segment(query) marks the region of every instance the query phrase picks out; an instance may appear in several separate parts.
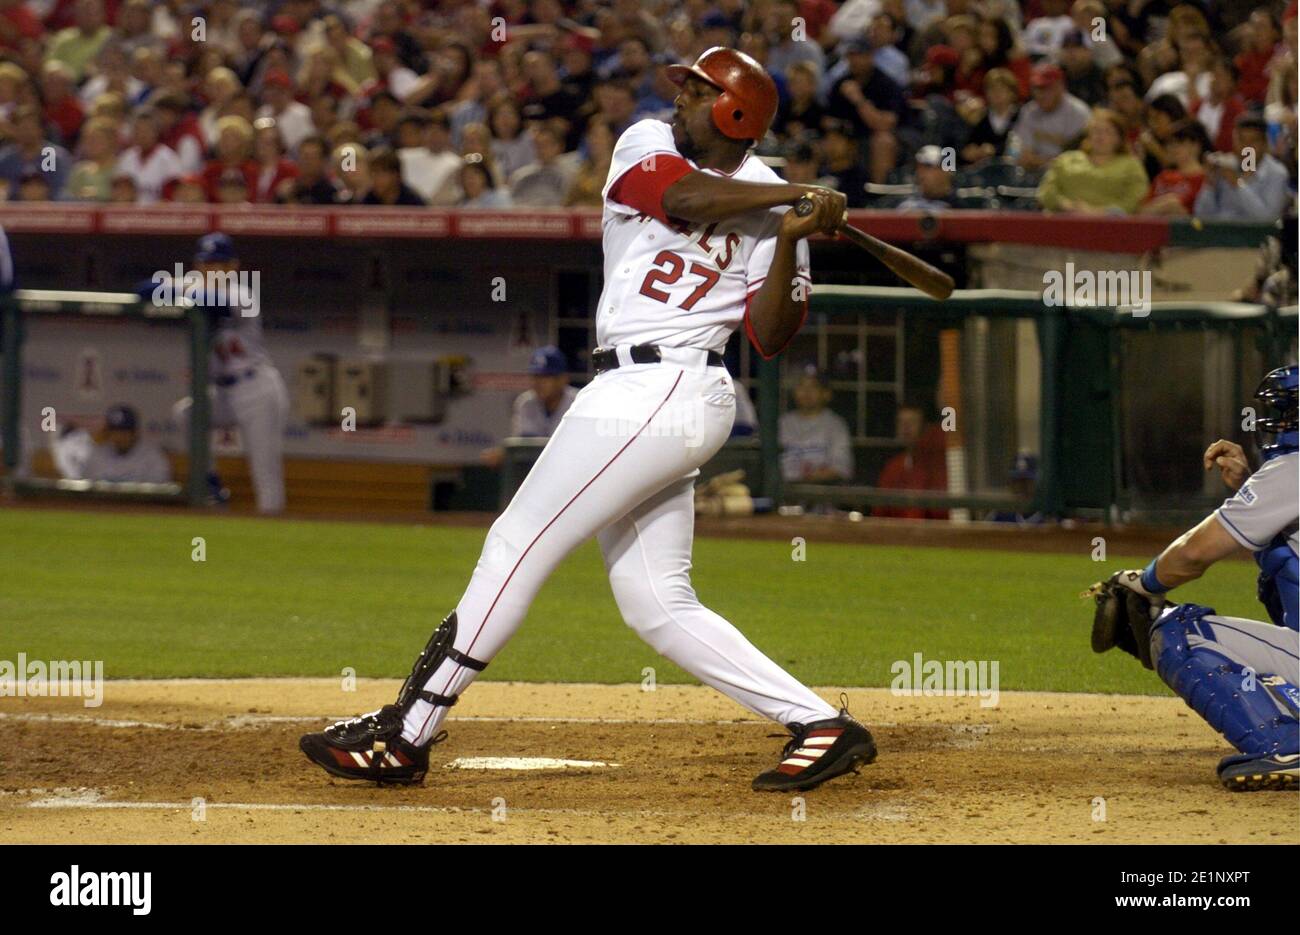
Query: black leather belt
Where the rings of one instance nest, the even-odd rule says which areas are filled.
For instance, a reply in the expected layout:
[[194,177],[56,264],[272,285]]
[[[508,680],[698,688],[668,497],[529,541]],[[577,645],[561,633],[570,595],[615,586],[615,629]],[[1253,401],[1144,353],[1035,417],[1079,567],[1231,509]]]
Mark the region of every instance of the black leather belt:
[[[597,348],[592,353],[592,363],[596,375],[620,367],[620,362],[615,348]],[[629,355],[634,364],[653,364],[662,362],[662,353],[659,345],[635,345],[630,348]],[[723,356],[715,351],[707,351],[708,366],[724,366]]]
[[223,387],[228,387],[233,385],[243,379],[247,379],[253,377],[256,373],[255,368],[251,368],[241,373],[231,374],[225,374],[216,376],[213,381],[216,386]]

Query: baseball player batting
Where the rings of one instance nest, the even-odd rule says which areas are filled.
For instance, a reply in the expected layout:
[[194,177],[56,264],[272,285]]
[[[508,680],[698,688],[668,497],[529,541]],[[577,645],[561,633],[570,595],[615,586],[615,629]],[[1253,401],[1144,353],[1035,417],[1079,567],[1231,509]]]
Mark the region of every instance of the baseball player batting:
[[[1240,445],[1218,440],[1204,454],[1205,469],[1218,469],[1226,486],[1235,492],[1220,508],[1172,543],[1143,570],[1120,571],[1085,592],[1096,598],[1091,646],[1099,653],[1116,646],[1140,659],[1239,751],[1222,759],[1217,770],[1220,782],[1231,791],[1295,788],[1300,777],[1300,594],[1297,590],[1300,457],[1297,435],[1297,386],[1300,368],[1292,366],[1269,372],[1256,394],[1272,412],[1256,420],[1263,464],[1252,474]],[[1273,623],[1217,615],[1213,608],[1188,603],[1165,605],[1168,591],[1199,576],[1212,564],[1244,549],[1253,553],[1259,568],[1258,595]]]
[[[777,108],[777,88],[762,66],[744,54],[721,47],[708,50],[691,66],[672,66],[671,77],[680,87],[671,124],[649,118],[633,124],[618,140],[603,195],[604,288],[598,306],[594,380],[581,390],[511,503],[492,526],[466,592],[429,640],[393,704],[302,737],[300,747],[309,759],[337,777],[418,784],[428,769],[430,747],[446,736],[439,728],[451,707],[518,628],[541,585],[566,555],[593,535],[597,536],[617,604],[626,622],[663,656],[748,709],[787,726],[792,736],[777,764],[753,780],[754,790],[806,790],[875,759],[874,738],[843,708],[837,710],[756,649],[730,622],[701,605],[690,583],[694,478],[729,436],[735,414],[735,386],[720,356],[732,331],[742,326],[758,352],[771,359],[795,336],[806,316],[810,274],[807,236],[836,231],[846,216],[846,197],[826,188],[785,183],[749,151],[766,132]],[[788,210],[802,198],[813,206],[803,214]]]

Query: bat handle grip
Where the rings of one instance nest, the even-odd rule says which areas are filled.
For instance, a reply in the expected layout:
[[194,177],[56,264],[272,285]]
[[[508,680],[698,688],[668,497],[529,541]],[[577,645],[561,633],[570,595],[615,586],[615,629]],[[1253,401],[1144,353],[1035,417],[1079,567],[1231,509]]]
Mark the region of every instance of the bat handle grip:
[[[814,206],[810,198],[804,196],[796,202],[793,209],[797,216],[806,217],[812,214],[814,210]],[[840,226],[836,232],[840,230],[845,222],[842,221]]]

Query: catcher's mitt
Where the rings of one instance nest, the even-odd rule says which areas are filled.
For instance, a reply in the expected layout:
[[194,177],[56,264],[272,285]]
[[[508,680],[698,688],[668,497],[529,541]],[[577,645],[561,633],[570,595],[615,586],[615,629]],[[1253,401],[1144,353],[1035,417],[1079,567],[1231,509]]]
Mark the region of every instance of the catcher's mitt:
[[1148,669],[1154,669],[1150,648],[1150,630],[1153,620],[1157,617],[1163,601],[1154,602],[1145,594],[1131,587],[1140,577],[1141,571],[1120,571],[1112,575],[1107,581],[1095,583],[1080,596],[1094,598],[1096,605],[1091,636],[1092,649],[1099,654],[1115,646],[1135,657]]

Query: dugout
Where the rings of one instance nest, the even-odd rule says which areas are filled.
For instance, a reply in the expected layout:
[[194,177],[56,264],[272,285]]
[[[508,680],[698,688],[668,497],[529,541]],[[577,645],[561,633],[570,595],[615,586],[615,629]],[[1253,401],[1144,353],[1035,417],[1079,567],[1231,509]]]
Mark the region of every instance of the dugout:
[[[1191,310],[1220,301],[1246,278],[1268,226],[1198,225],[1151,218],[1085,219],[1002,212],[918,213],[854,211],[853,222],[925,256],[954,275],[963,292],[942,307],[899,289],[888,272],[848,243],[814,240],[815,293],[808,326],[776,363],[763,363],[739,337],[728,347],[727,365],[765,411],[782,406],[796,365],[809,361],[833,373],[834,406],[852,425],[857,469],[852,485],[800,494],[853,508],[914,497],[866,490],[898,445],[892,426],[895,403],[909,394],[935,398],[944,372],[959,374],[966,475],[964,489],[938,497],[965,497],[973,515],[1010,503],[1003,474],[1015,450],[1037,451],[1051,433],[1090,441],[1050,456],[1059,465],[1088,467],[1069,488],[1046,485],[1047,502],[1081,515],[1144,515],[1184,501],[1191,477],[1162,475],[1147,413],[1188,412],[1183,396],[1136,391],[1159,348],[1172,355],[1159,363],[1188,386],[1216,387],[1197,412],[1230,411],[1254,389],[1255,360],[1248,356],[1271,327],[1266,309],[1195,323],[1142,325],[1112,336],[1102,321],[1034,312],[1033,282],[1065,263],[1155,270],[1157,298],[1176,297]],[[412,422],[382,411],[353,434],[296,413],[285,439],[290,508],[353,511],[364,497],[377,513],[447,508],[495,510],[501,496],[497,478],[478,466],[478,452],[504,438],[510,400],[528,384],[521,371],[533,344],[557,343],[568,353],[575,385],[587,381],[601,275],[598,215],[588,211],[462,212],[427,209],[303,209],[248,206],[102,206],[0,205],[0,222],[11,235],[20,285],[32,289],[118,292],[189,257],[196,236],[217,229],[233,234],[246,267],[260,271],[268,346],[291,387],[303,362],[320,356],[406,365],[413,359],[468,361],[441,421]],[[20,385],[16,433],[40,440],[39,403],[91,417],[118,400],[135,403],[159,441],[187,461],[191,444],[169,420],[170,404],[193,389],[192,342],[182,322],[152,320],[128,309],[119,315],[23,314],[28,341],[22,365],[6,372]],[[780,492],[764,422],[757,439],[726,448],[727,467],[745,465],[756,493]],[[1041,381],[1040,325],[1057,330],[1062,357],[1054,381]],[[88,356],[99,353],[104,377],[101,397],[79,393],[70,384]],[[216,438],[217,461],[238,470],[239,442]],[[1207,430],[1205,417],[1180,419],[1179,445]],[[961,367],[943,367],[944,334]],[[1036,408],[1040,399],[1057,408],[1048,426]],[[1237,336],[1208,347],[1199,332]],[[1227,361],[1238,361],[1239,381],[1227,375]],[[492,296],[499,279],[504,302]]]
[[[858,323],[893,313],[903,320],[911,341],[934,344],[936,410],[952,409],[951,430],[944,433],[948,490],[920,492],[886,490],[866,484],[787,484],[778,497],[866,510],[876,505],[950,509],[955,516],[976,518],[990,510],[1016,510],[1112,521],[1182,522],[1200,516],[1223,499],[1215,478],[1202,471],[1200,453],[1217,437],[1239,441],[1250,450],[1253,441],[1245,411],[1262,373],[1296,357],[1297,309],[1227,302],[1155,302],[1147,309],[1050,305],[1039,293],[1005,290],[958,290],[947,302],[933,302],[907,288],[822,287],[814,291],[811,309],[825,327]],[[1007,468],[1020,451],[1036,456],[1040,466],[1034,502],[1017,501],[1008,490]],[[787,386],[800,365],[800,347],[793,347],[781,360],[763,365],[765,386]],[[761,396],[760,414],[766,431],[779,416],[775,392]],[[838,395],[832,406],[851,424],[860,403]],[[776,449],[764,446],[765,476],[776,477]]]

